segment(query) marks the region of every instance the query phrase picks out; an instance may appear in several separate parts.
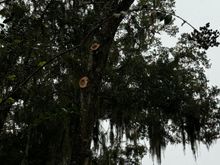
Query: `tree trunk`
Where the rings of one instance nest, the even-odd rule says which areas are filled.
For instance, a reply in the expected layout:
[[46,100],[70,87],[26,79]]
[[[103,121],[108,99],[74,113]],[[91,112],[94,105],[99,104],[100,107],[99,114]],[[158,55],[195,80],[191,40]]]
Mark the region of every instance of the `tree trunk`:
[[[117,17],[112,16],[106,21],[105,21],[101,27],[102,28],[87,40],[95,42],[91,40],[94,38],[98,39],[98,43],[100,44],[100,48],[95,53],[96,58],[92,53],[92,58],[89,58],[88,65],[89,65],[88,69],[88,73],[89,83],[87,88],[81,89],[81,105],[80,126],[80,141],[79,145],[80,145],[79,149],[80,165],[90,165],[92,161],[91,156],[92,156],[90,148],[91,148],[91,145],[93,133],[93,129],[98,119],[98,95],[104,70],[106,65],[110,48],[116,32],[119,25],[123,18],[123,16]],[[134,0],[125,0],[120,3],[115,11],[117,13],[128,10],[130,6]],[[88,48],[93,43],[89,43]],[[111,13],[112,15],[115,13]]]

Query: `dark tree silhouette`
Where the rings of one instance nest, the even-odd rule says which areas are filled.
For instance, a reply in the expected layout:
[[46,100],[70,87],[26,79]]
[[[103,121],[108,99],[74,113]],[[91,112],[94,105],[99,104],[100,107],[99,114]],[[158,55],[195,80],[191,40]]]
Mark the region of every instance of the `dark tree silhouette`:
[[[198,30],[180,16],[175,15],[173,8],[175,4],[174,0],[80,0],[76,1],[70,0],[6,0],[0,2],[0,14],[1,18],[0,29],[0,126],[0,165],[37,165],[41,164],[54,165],[128,164],[139,164],[143,156],[149,153],[160,161],[161,153],[168,143],[175,143],[190,144],[194,153],[198,142],[209,145],[219,137],[219,123],[220,117],[218,99],[219,89],[215,87],[208,87],[208,81],[204,73],[204,69],[209,67],[209,61],[206,55],[206,50],[211,47],[220,45],[217,41],[220,32],[212,30],[208,24]],[[174,48],[163,47],[158,34],[164,31],[173,37],[179,29],[173,23],[175,18],[181,19],[183,23],[191,26],[193,31],[182,35]],[[145,145],[146,141],[150,145]]]

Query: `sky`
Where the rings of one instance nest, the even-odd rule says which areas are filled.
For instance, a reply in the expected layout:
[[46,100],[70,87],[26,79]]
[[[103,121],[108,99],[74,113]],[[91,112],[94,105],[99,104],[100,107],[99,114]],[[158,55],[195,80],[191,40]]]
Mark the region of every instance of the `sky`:
[[[203,26],[209,21],[211,28],[215,29],[220,30],[220,0],[176,0],[176,14],[180,16],[186,20],[196,28]],[[208,150],[207,147],[201,144],[199,145],[198,150],[197,158],[194,157],[191,150],[190,151],[190,146],[187,146],[185,152],[183,150],[183,145],[168,145],[162,156],[162,161],[161,165],[205,165],[209,164],[214,165],[219,165],[220,159],[219,152],[220,154],[220,140],[217,140]],[[220,71],[220,47],[216,48],[213,48],[207,51],[207,55],[212,65],[210,69],[205,72],[209,81],[210,85],[216,85],[220,87]],[[152,161],[150,155],[146,155],[142,162],[143,165],[157,165],[157,160]],[[188,32],[193,30],[185,24],[183,27],[180,27],[180,32]],[[165,44],[171,41],[175,42],[175,38],[163,38]],[[182,22],[177,20],[177,25],[181,25]]]

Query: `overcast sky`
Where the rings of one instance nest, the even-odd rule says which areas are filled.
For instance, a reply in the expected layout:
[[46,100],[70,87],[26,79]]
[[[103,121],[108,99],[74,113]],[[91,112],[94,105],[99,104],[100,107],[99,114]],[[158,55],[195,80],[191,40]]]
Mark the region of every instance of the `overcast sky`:
[[[197,28],[204,25],[208,22],[210,22],[211,28],[220,30],[220,0],[176,0],[176,14],[182,17],[190,23]],[[169,145],[163,154],[162,159],[162,165],[209,165],[207,164],[214,165],[220,165],[220,139],[216,143],[211,146],[209,150],[203,145],[199,145],[198,155],[196,161],[191,151],[189,145],[186,150],[184,154],[182,145]],[[206,73],[211,85],[216,85],[220,87],[220,47],[216,48],[213,48],[208,51],[207,54],[212,66]],[[150,155],[147,155],[145,159],[142,162],[143,165],[156,165],[157,161],[152,162]],[[181,32],[188,32],[193,30],[189,26],[185,25],[179,28]],[[175,21],[180,25],[182,23],[179,21]]]

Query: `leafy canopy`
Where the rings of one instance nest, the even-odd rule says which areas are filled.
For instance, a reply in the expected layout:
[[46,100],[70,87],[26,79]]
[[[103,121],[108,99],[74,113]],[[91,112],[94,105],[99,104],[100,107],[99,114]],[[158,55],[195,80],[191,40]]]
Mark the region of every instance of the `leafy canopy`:
[[[23,164],[58,164],[63,163],[70,164],[78,161],[78,151],[83,145],[80,136],[85,125],[90,125],[92,129],[88,129],[89,153],[92,164],[123,164],[127,162],[137,164],[146,153],[156,157],[160,163],[161,152],[168,143],[175,143],[190,144],[195,154],[199,141],[209,146],[219,135],[219,102],[217,98],[220,90],[216,87],[210,87],[203,69],[210,67],[206,52],[208,48],[219,45],[217,39],[219,32],[210,29],[209,24],[188,34],[182,34],[174,48],[163,47],[159,35],[163,31],[174,37],[179,28],[173,25],[175,15],[173,8],[175,4],[175,0],[120,0],[75,1],[67,0],[42,1],[7,0],[0,2],[0,14],[1,18],[0,29],[0,117],[2,129],[0,139],[0,163],[5,164],[15,164],[19,162]],[[86,90],[80,89],[79,80],[88,74],[90,80],[87,95],[83,95]],[[88,49],[93,42],[102,44],[99,50],[92,53]],[[103,121],[108,121],[109,125],[103,128]],[[92,116],[86,118],[84,111]],[[85,108],[88,103],[92,108]],[[150,145],[145,145],[146,141]],[[182,19],[185,23],[190,24]],[[87,100],[91,99],[92,103]]]

